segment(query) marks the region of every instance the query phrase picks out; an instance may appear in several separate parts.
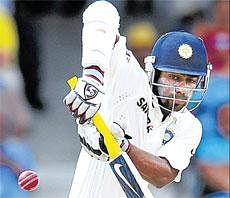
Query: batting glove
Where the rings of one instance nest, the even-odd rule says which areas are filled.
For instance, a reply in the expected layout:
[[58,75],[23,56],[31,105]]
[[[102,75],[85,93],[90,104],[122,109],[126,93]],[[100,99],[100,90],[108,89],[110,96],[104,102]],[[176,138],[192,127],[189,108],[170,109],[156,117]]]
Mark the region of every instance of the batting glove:
[[91,69],[85,69],[83,73],[83,77],[78,79],[78,82],[74,90],[70,91],[70,93],[65,97],[63,102],[64,102],[72,113],[74,117],[78,118],[79,123],[82,124],[93,117],[94,115],[99,109],[101,105],[101,102],[103,94],[102,88],[103,88],[101,79],[103,79],[103,76],[98,70],[94,69],[99,67],[93,66],[91,67],[95,67],[93,69],[90,67],[87,67]]
[[78,133],[80,138],[80,142],[82,146],[88,154],[98,160],[103,161],[108,161],[109,159],[109,157],[107,149],[105,145],[104,144],[104,140],[103,136],[99,133],[94,125],[90,122],[87,122],[82,125],[79,125],[78,129]]
[[[87,122],[82,125],[79,125],[78,132],[80,139],[81,144],[88,154],[98,160],[104,161],[108,161],[109,157],[107,149],[105,144],[104,143],[104,138],[98,131],[94,125],[90,122]],[[123,151],[127,152],[129,148],[129,143],[128,139],[131,139],[131,137],[125,134],[124,127],[125,126],[121,127],[118,123],[114,122],[111,127],[111,130],[112,134],[117,142],[120,146]]]
[[120,124],[116,122],[113,122],[112,126],[111,124],[111,130],[112,134],[117,142],[120,146],[123,151],[127,152],[129,148],[129,143],[128,139],[129,139],[133,138],[131,137],[125,133],[126,127],[125,125],[120,125]]

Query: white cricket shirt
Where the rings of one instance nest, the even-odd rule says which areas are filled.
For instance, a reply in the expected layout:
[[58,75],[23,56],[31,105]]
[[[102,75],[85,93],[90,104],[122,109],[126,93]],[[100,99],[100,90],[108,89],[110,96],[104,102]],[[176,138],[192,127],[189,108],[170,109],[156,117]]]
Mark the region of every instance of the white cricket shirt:
[[[120,123],[124,123],[127,127],[126,131],[128,135],[132,136],[131,143],[142,149],[155,155],[161,156],[166,158],[172,166],[180,171],[175,181],[179,181],[181,173],[188,165],[191,157],[199,143],[201,136],[201,123],[188,111],[181,113],[174,113],[162,123],[162,114],[149,86],[147,76],[134,57],[131,52],[127,51],[126,46],[126,37],[120,37],[120,39],[113,49],[112,56],[110,60],[110,66],[108,70],[105,74],[104,82],[105,86],[105,94],[100,111],[102,116],[109,126],[113,121]],[[98,161],[91,157],[82,149],[79,156],[73,180],[69,198],[121,198],[126,197],[111,169],[108,163]],[[80,125],[78,130],[82,130]]]

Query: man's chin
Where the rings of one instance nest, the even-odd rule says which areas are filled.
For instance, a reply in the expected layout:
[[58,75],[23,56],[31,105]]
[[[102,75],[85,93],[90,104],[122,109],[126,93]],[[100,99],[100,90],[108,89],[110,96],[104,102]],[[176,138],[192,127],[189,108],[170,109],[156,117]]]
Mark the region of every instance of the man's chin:
[[186,103],[182,104],[175,104],[174,109],[174,111],[180,111],[183,107],[184,109],[185,104]]
[[180,111],[183,107],[184,109],[184,107],[186,104],[186,102],[182,101],[175,101],[174,108],[173,110],[173,102],[169,101],[171,102],[166,101],[168,102],[165,101],[161,101],[166,103],[161,104],[169,110],[172,111]]

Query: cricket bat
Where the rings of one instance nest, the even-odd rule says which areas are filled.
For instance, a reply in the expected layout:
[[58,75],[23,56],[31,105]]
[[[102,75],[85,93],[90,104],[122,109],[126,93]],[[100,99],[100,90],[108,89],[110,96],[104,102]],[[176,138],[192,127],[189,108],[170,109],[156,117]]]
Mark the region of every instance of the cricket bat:
[[[102,134],[104,138],[104,142],[107,148],[109,155],[110,159],[109,164],[112,170],[120,184],[127,197],[128,198],[153,198],[153,196],[144,181],[140,174],[131,160],[127,154],[127,153],[123,152],[119,145],[117,143],[115,139],[103,119],[98,112],[93,116],[92,120],[98,131]],[[74,89],[76,85],[78,80],[76,76],[70,78],[67,82],[71,89]]]

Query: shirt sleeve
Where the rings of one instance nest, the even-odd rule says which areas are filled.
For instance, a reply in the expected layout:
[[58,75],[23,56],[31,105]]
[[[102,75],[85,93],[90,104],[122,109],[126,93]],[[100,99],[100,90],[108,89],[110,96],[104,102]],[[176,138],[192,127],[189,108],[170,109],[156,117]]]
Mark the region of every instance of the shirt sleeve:
[[83,19],[82,42],[82,66],[85,67],[91,65],[96,65],[100,67],[104,72],[108,68],[113,48],[116,40],[116,36],[119,35],[119,30],[118,32],[120,18],[117,10],[111,3],[104,1],[99,1],[94,3],[93,3],[87,8],[83,14]]
[[194,155],[200,141],[202,133],[202,128],[200,122],[197,120],[192,124],[188,126],[192,126],[189,129],[188,127],[184,128],[184,131],[179,131],[179,132],[175,134],[174,138],[159,149],[157,153],[157,156],[163,157],[167,159],[172,167],[178,170],[179,170],[179,172],[177,176],[174,180],[174,181],[179,182],[181,178],[182,171],[189,165],[191,157]]

